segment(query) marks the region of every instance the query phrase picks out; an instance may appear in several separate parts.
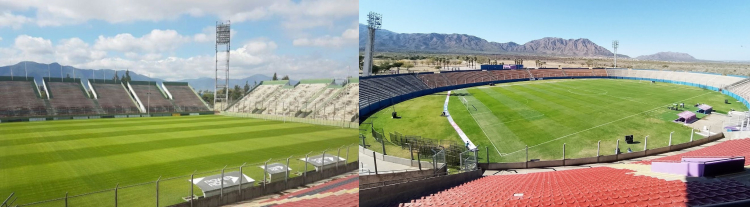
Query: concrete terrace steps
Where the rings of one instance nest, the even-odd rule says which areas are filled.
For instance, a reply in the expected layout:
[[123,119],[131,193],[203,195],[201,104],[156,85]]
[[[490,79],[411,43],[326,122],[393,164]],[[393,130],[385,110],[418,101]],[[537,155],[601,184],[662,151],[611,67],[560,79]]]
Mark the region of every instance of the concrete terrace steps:
[[325,197],[342,195],[347,194],[357,194],[359,190],[359,188],[354,188],[352,189],[345,189],[334,192],[330,192],[318,194],[301,196],[302,197],[296,197],[279,200],[266,203],[258,204],[252,206],[269,206],[267,207],[288,203],[305,201],[306,200],[325,198]]
[[624,206],[628,205],[643,206],[683,206],[708,205],[739,201],[750,199],[750,187],[733,180],[718,180],[685,182],[674,180],[668,180],[646,176],[634,175],[635,170],[604,167],[589,168],[550,172],[545,172],[516,175],[486,176],[437,193],[404,203],[399,206],[479,206],[483,205],[556,206]]

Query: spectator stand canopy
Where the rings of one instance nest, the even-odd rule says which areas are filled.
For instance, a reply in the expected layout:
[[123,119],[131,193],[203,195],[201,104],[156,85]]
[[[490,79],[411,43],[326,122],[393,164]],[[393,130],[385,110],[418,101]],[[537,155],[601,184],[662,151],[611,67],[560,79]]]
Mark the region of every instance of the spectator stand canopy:
[[346,159],[340,157],[327,154],[326,153],[324,158],[323,155],[312,156],[307,159],[309,160],[305,160],[305,158],[301,158],[299,159],[303,161],[311,164],[315,167],[316,171],[321,171],[322,169],[335,168],[337,164],[342,165],[346,164]]
[[270,182],[274,182],[282,180],[286,177],[288,171],[291,171],[292,169],[285,165],[280,163],[272,163],[267,165],[267,169],[266,170],[266,166],[258,166],[263,169],[264,169],[266,173],[268,173],[269,178]]
[[684,111],[678,114],[678,118],[673,121],[676,122],[682,122],[688,124],[693,122],[697,120],[696,114],[692,112],[688,111]]
[[[238,186],[242,182],[244,188],[248,188],[253,186],[254,180],[251,178],[243,174],[241,176],[239,171],[234,171],[230,172],[225,172],[222,180],[222,174],[218,174],[199,178],[194,178],[192,182],[199,187],[203,193],[205,198],[210,196],[219,195],[222,187],[222,181],[223,183],[223,187],[225,190],[232,187]],[[188,182],[191,182],[189,179]]]
[[712,110],[712,107],[708,105],[704,104],[702,104],[698,106],[698,110],[695,112],[706,114],[711,114]]

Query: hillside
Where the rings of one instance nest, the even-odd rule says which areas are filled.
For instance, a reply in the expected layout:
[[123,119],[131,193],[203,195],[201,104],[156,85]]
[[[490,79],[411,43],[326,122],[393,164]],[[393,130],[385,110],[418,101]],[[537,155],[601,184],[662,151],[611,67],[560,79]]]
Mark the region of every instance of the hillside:
[[[614,54],[607,49],[596,44],[588,39],[583,38],[575,39],[567,39],[551,37],[546,37],[541,39],[530,41],[522,45],[512,42],[505,43],[491,42],[476,36],[461,34],[417,33],[398,33],[387,30],[379,30],[376,32],[375,45],[375,50],[379,52],[421,52],[444,53],[474,53],[497,54],[521,54],[544,55],[552,55],[582,57],[610,57]],[[366,25],[360,24],[359,29],[360,34],[359,39],[359,44],[360,52],[364,50],[367,34],[367,30]],[[623,55],[617,55],[621,57],[628,57]]]
[[683,62],[693,62],[700,61],[687,53],[671,52],[661,52],[650,55],[645,55],[636,57],[635,59],[642,60],[666,61]]

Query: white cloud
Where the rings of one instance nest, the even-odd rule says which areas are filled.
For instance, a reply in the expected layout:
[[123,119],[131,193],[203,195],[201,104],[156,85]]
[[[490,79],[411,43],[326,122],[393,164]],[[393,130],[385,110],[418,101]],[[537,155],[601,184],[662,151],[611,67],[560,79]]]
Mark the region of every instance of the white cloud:
[[[177,0],[163,0],[159,1],[147,0],[123,0],[103,1],[81,0],[57,1],[37,1],[33,0],[19,1],[0,1],[0,8],[4,8],[23,11],[36,10],[35,19],[11,14],[7,12],[0,15],[0,28],[4,25],[18,25],[34,21],[38,26],[56,26],[78,24],[91,20],[101,20],[111,23],[142,21],[154,21],[173,20],[185,15],[196,17],[211,15],[234,22],[255,21],[277,16],[283,19],[282,26],[291,29],[330,25],[337,19],[350,16],[356,16],[359,11],[358,0],[268,0],[234,1]],[[13,17],[12,24],[1,21],[5,19],[12,19],[8,17]]]
[[139,38],[137,38],[128,33],[119,34],[113,37],[109,37],[99,36],[93,48],[100,50],[116,51],[121,52],[159,52],[170,51],[191,40],[192,38],[180,35],[180,34],[173,30],[153,30],[149,33]]
[[2,41],[2,39],[4,38],[0,37],[0,41]]
[[15,15],[8,11],[6,11],[0,13],[0,28],[6,27],[10,27],[14,29],[19,29],[22,25],[33,21],[33,19],[20,15]]
[[55,56],[56,60],[65,63],[81,63],[99,59],[106,57],[106,52],[99,50],[95,50],[89,47],[89,45],[79,38],[63,39],[55,48]]
[[41,55],[48,54],[53,52],[52,44],[50,40],[44,39],[40,37],[33,37],[26,35],[19,35],[15,40],[14,47],[18,49],[22,52],[29,55]]
[[[127,68],[134,72],[167,80],[176,80],[214,76],[215,59],[214,55],[200,55],[186,58],[169,56],[162,52],[136,51],[124,52],[122,57],[111,56],[106,52],[122,49],[118,44],[110,50],[104,50],[88,44],[78,38],[65,39],[54,43],[44,38],[21,35],[16,38],[16,44],[8,48],[0,47],[0,57],[8,61],[1,64],[9,64],[24,61],[33,61],[45,63],[57,62],[84,69],[96,69],[107,68],[122,69]],[[329,59],[320,55],[307,56],[301,55],[292,55],[288,56],[274,54],[278,46],[274,41],[260,38],[248,41],[230,52],[230,75],[234,78],[242,78],[257,74],[270,75],[275,72],[284,75],[289,75],[294,79],[317,78],[342,78],[348,75],[356,76],[356,70],[350,74],[346,70],[347,64],[356,69],[356,55],[352,56],[351,60],[345,62]]]
[[328,47],[339,48],[343,46],[353,44],[358,42],[358,29],[347,29],[339,36],[330,36],[328,35],[312,39],[308,38],[298,38],[292,41],[294,46],[307,46],[324,47]]

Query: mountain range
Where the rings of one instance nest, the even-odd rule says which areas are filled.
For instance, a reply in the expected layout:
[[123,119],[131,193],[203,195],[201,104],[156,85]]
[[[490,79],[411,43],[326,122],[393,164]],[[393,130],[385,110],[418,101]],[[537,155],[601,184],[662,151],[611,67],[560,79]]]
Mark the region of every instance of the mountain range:
[[[37,82],[42,81],[42,78],[50,76],[54,78],[73,76],[74,70],[76,78],[91,79],[112,79],[117,71],[119,78],[125,74],[126,70],[100,69],[81,69],[69,66],[62,66],[62,72],[60,64],[57,63],[45,64],[27,61],[25,62],[20,62],[14,65],[4,66],[0,67],[0,76],[10,76],[12,67],[13,76],[23,76],[27,75],[24,71],[25,66],[29,77],[34,77]],[[187,82],[196,90],[208,90],[213,91],[215,83],[214,78],[202,77],[203,78],[178,80],[172,82]],[[243,87],[246,81],[252,86],[255,82],[259,83],[265,80],[271,80],[271,77],[265,75],[258,74],[239,79],[229,79],[229,86],[240,85],[238,86]],[[157,78],[152,78],[130,71],[131,80],[136,81],[149,81],[164,82],[165,80]],[[289,80],[293,84],[298,81],[293,80]]]
[[642,60],[650,60],[665,61],[686,62],[693,62],[700,61],[687,53],[671,52],[660,52],[650,55],[645,55],[636,57],[635,59]]
[[[552,37],[546,37],[541,39],[533,40],[521,45],[514,42],[501,43],[495,42],[491,42],[475,36],[463,34],[416,33],[398,33],[386,30],[377,30],[375,38],[375,50],[379,52],[423,52],[446,53],[474,53],[497,54],[522,54],[567,56],[584,57],[610,57],[614,55],[611,51],[594,43],[590,40],[585,38],[573,39],[567,39]],[[367,37],[367,26],[359,23],[359,47],[360,51],[364,51],[365,44]],[[618,57],[629,57],[624,55],[618,55]]]

